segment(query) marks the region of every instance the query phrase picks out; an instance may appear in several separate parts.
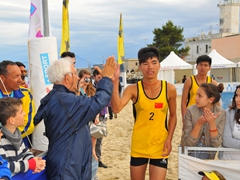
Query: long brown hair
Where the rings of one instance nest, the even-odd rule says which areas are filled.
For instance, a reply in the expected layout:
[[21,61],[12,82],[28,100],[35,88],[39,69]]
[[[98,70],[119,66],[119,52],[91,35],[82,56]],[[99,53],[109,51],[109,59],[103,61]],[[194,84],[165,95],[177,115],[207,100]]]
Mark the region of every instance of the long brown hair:
[[[240,85],[238,85],[235,90],[232,100],[232,103],[230,107],[229,105],[229,109],[236,109],[237,108],[235,99],[237,95],[236,93],[237,91],[240,87]],[[234,118],[239,125],[240,123],[240,119],[239,121],[240,117],[240,109],[237,109],[235,112]]]
[[[90,81],[87,87],[86,88],[86,92],[87,96],[94,96],[96,92],[96,90],[93,85],[92,83],[92,79],[90,78]],[[91,73],[88,71],[84,69],[80,71],[78,75],[81,80],[84,74],[87,74],[85,75],[90,75],[90,77],[91,77]]]

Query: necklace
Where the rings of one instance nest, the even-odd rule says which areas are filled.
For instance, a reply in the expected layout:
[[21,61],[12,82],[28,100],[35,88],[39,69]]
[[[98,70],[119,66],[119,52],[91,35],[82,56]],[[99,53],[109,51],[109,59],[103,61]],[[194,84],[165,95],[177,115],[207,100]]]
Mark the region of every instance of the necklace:
[[143,80],[143,84],[147,86],[152,86],[156,85],[159,81],[158,79],[155,83],[151,84],[145,83]]

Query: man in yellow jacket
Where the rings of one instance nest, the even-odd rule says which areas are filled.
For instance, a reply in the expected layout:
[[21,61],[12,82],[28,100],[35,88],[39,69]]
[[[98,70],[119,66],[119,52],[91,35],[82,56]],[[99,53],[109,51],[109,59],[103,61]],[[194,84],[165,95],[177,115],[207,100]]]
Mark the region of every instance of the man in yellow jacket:
[[24,126],[18,127],[21,132],[23,139],[24,142],[27,147],[31,147],[31,135],[34,129],[33,118],[35,114],[33,98],[32,95],[28,89],[20,86],[22,81],[20,68],[18,67],[16,63],[15,63],[11,61],[5,60],[0,63],[0,98],[8,97],[12,97],[21,99],[23,103],[23,109],[26,114],[24,118]]

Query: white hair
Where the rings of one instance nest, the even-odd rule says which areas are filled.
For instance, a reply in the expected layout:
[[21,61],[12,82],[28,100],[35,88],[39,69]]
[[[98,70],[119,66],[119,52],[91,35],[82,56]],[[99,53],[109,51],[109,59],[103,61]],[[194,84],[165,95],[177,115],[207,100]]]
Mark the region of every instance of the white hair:
[[68,58],[61,58],[61,59],[54,61],[47,69],[48,77],[50,82],[54,84],[54,83],[58,83],[63,81],[64,77],[67,73],[71,73],[72,72],[71,70],[71,66],[72,64],[70,59]]

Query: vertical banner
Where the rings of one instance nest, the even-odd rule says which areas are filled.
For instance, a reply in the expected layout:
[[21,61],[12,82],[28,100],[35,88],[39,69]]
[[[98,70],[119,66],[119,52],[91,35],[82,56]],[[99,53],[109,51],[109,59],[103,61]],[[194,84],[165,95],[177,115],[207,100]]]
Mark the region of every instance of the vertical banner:
[[124,36],[123,32],[122,17],[122,13],[120,13],[120,19],[118,35],[117,44],[118,60],[118,64],[120,64],[121,79],[122,81],[123,86],[125,89],[127,85],[126,76],[126,71],[124,69],[124,58],[125,54],[124,49]]
[[60,56],[63,52],[67,51],[70,51],[70,44],[69,27],[69,15],[68,10],[69,0],[63,0],[62,13],[62,36],[61,45]]
[[[41,38],[37,38],[31,39],[28,41],[29,63],[29,71],[31,75],[30,75],[29,79],[30,83],[30,87],[33,97],[35,103],[35,107],[37,111],[40,104],[40,100],[52,89],[52,85],[49,81],[47,71],[47,69],[52,62],[58,58],[57,55],[57,41],[55,37],[45,37]],[[46,136],[44,135],[45,129],[44,123],[42,120],[42,122],[38,124],[35,128],[33,133],[32,140],[33,148],[36,149],[40,150],[45,151],[48,149],[48,140]]]
[[[44,37],[44,23],[43,12],[48,12],[48,9],[43,9],[43,0],[31,0],[30,11],[29,26],[28,39],[29,37],[28,44],[28,68],[29,66],[28,72],[29,88],[32,94],[35,105],[36,112],[40,104],[40,100],[52,89],[52,84],[48,81],[47,69],[50,64],[55,60],[57,60],[58,56],[57,47],[57,41],[55,37]],[[44,136],[45,128],[43,121],[36,126],[32,135],[32,140],[33,148],[44,151],[48,150],[48,140],[46,136]],[[52,35],[51,34],[50,29],[48,34]],[[49,30],[50,28],[50,22],[49,24]]]
[[44,32],[43,23],[42,6],[42,1],[36,0],[31,0],[30,9],[30,20],[29,27],[28,38],[38,38],[43,37],[43,30]]
[[125,56],[124,49],[124,36],[123,32],[122,19],[122,13],[120,13],[120,22],[119,26],[118,39],[117,43],[118,55],[118,64],[120,64],[120,65],[124,63],[124,54]]

